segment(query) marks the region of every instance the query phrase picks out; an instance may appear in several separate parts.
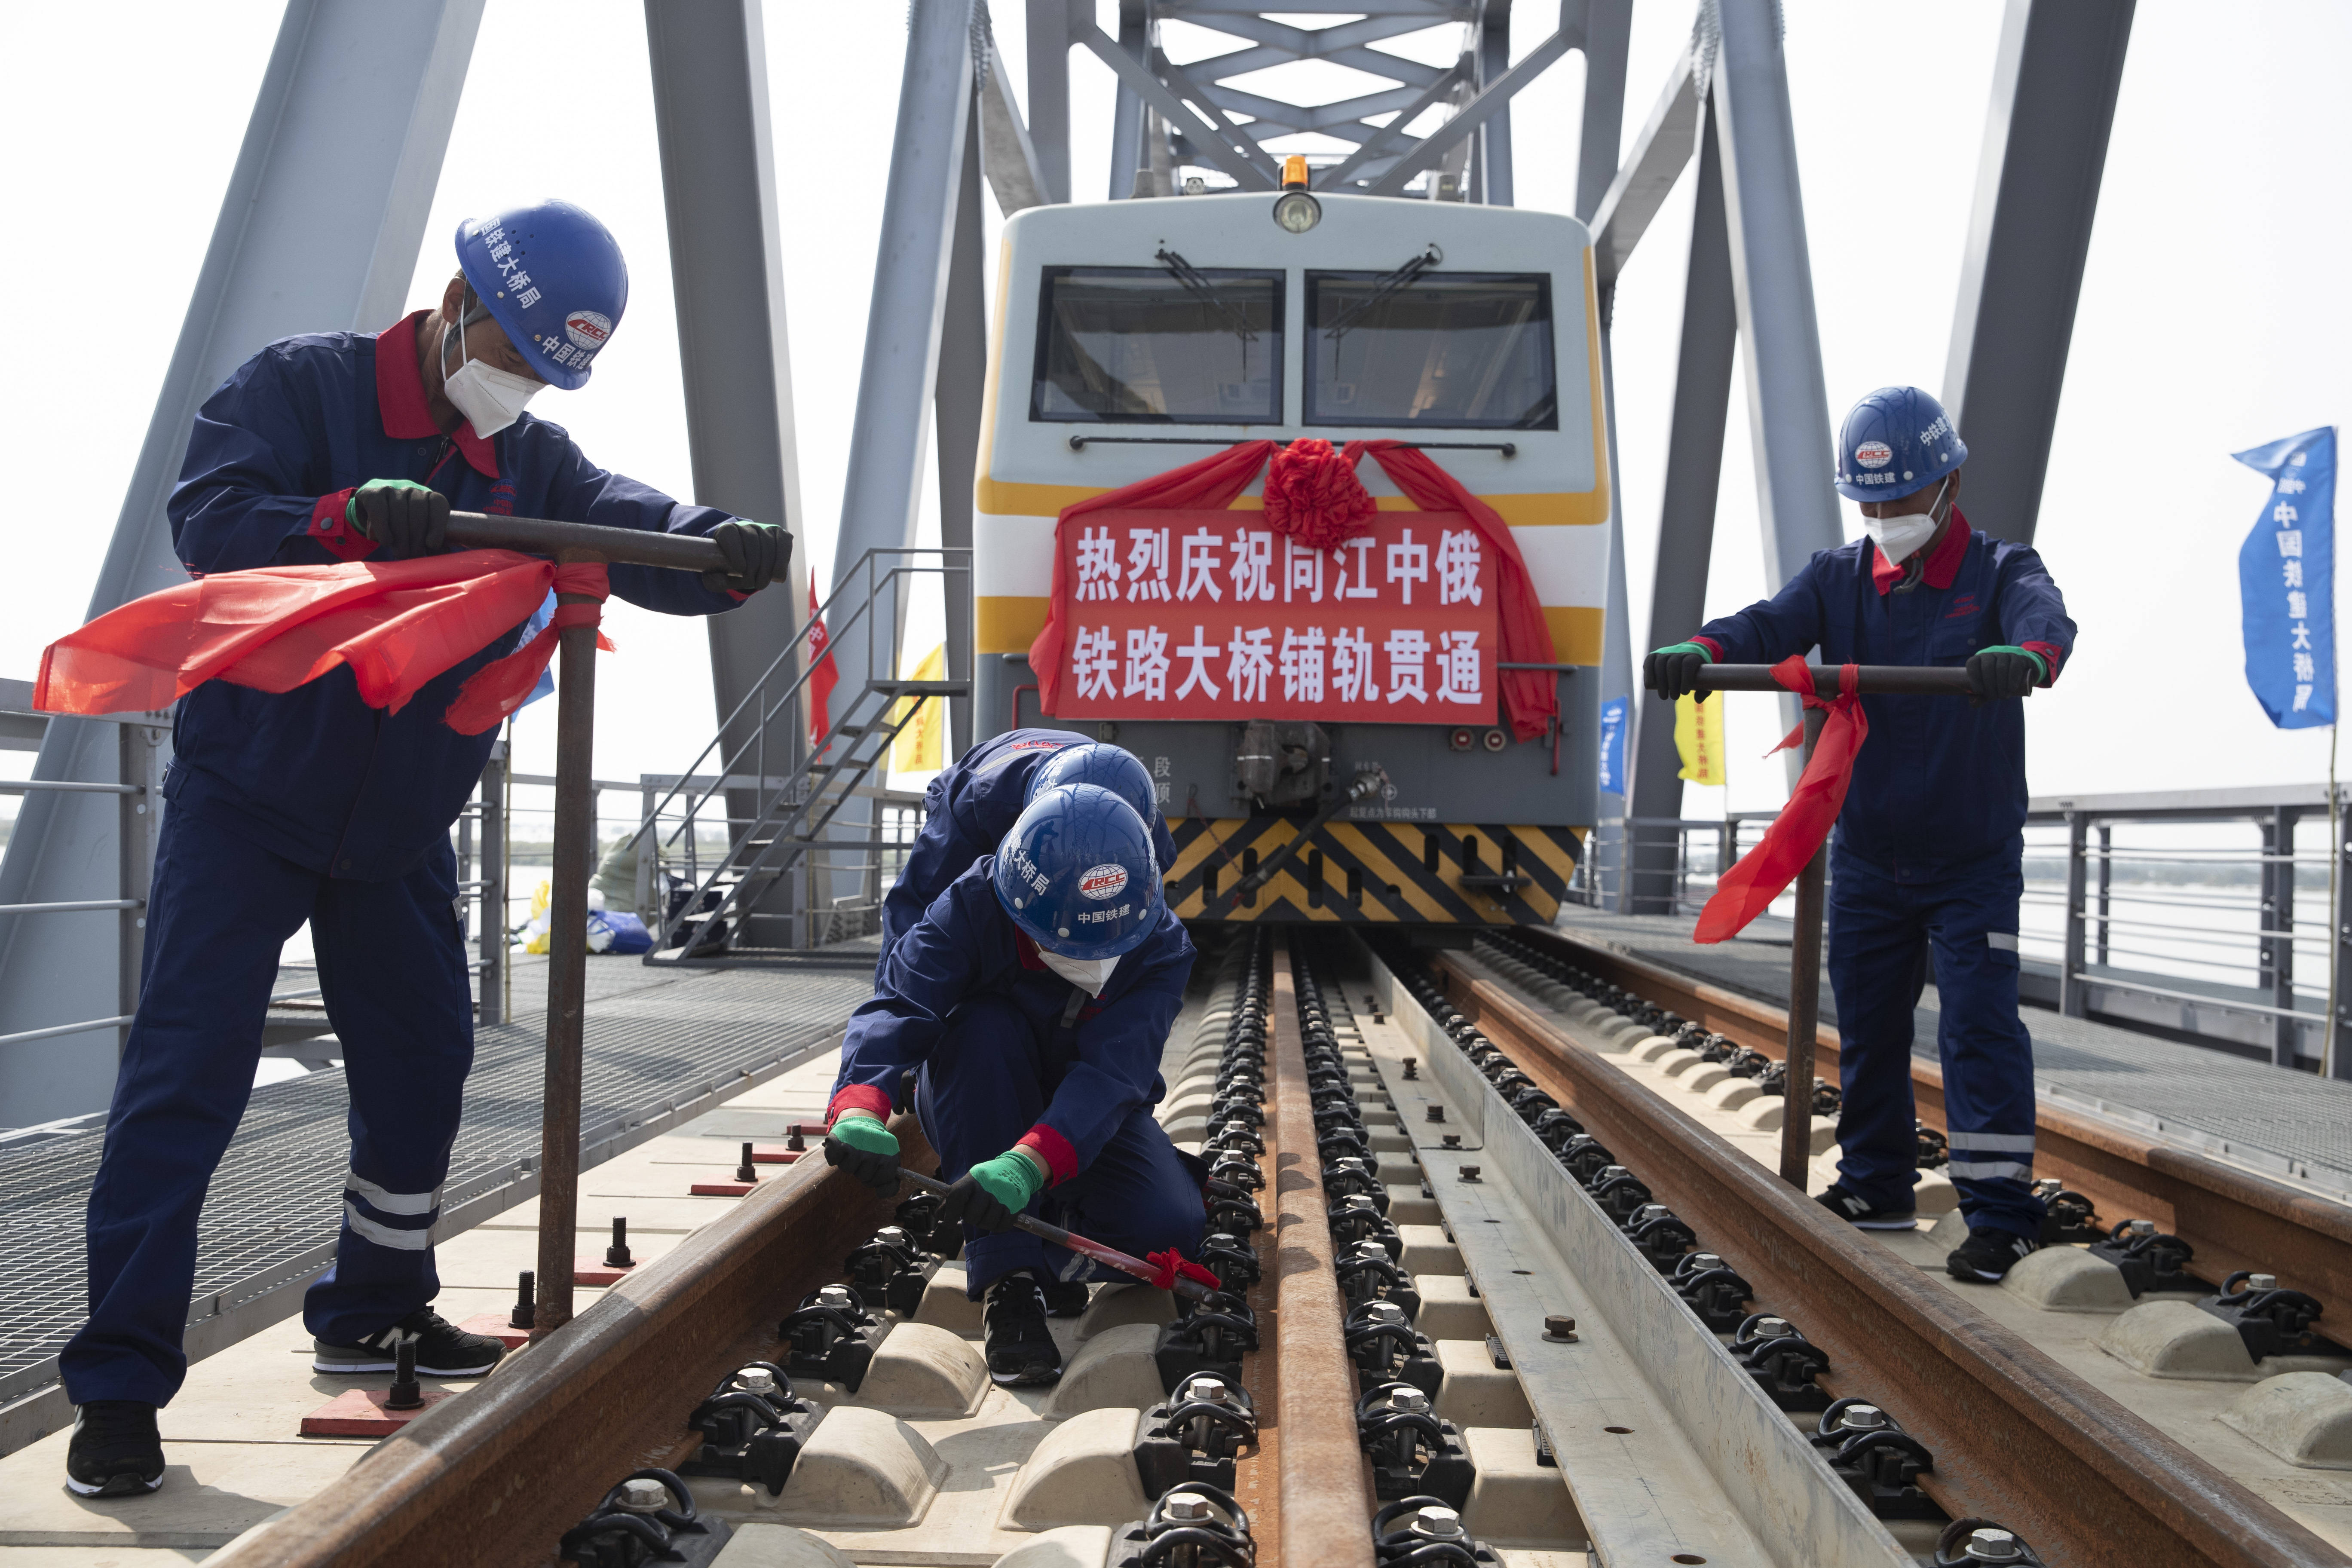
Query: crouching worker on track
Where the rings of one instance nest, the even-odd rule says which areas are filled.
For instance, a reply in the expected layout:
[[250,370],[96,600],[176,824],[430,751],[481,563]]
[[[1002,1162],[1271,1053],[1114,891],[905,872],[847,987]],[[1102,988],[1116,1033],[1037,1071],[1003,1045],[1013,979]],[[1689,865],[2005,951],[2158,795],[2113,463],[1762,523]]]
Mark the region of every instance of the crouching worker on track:
[[978,860],[993,850],[1033,799],[1056,786],[1091,784],[1111,790],[1132,807],[1150,830],[1156,861],[1163,875],[1174,859],[1174,845],[1160,812],[1150,774],[1136,756],[1117,745],[1092,742],[1075,732],[1050,729],[1019,729],[981,742],[936,776],[925,794],[925,821],[898,878],[883,902],[881,951],[884,956],[918,922],[935,899]]
[[1062,1316],[1080,1310],[1097,1265],[1012,1226],[1024,1211],[1139,1257],[1171,1248],[1196,1252],[1206,1219],[1198,1164],[1176,1150],[1150,1111],[1163,1092],[1157,1068],[1188,981],[1195,950],[1163,899],[1150,831],[1125,800],[1098,785],[1078,784],[1045,791],[1023,811],[993,856],[984,856],[947,889],[885,957],[874,996],[851,1015],[829,1116],[826,1158],[887,1196],[898,1190],[898,1142],[884,1125],[903,1073],[918,1068],[915,1110],[951,1185],[942,1213],[966,1224],[968,1290],[986,1301],[986,1357],[992,1378],[1007,1385],[1053,1383],[1062,1368],[1046,1321],[1048,1299]]

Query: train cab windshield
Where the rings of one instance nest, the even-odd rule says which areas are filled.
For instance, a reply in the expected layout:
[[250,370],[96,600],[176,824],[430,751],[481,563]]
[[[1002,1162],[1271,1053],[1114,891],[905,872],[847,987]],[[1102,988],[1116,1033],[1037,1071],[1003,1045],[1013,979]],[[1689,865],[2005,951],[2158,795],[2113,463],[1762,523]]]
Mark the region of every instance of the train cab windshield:
[[1160,268],[1054,267],[1044,270],[1032,417],[1042,421],[1270,425],[1282,420],[1284,279],[1280,271],[1195,268],[1173,256]]
[[1307,370],[1305,378],[1305,424],[1475,429],[1556,429],[1558,416],[1549,278],[1540,274],[1423,273],[1402,282],[1393,272],[1309,272],[1306,278]]

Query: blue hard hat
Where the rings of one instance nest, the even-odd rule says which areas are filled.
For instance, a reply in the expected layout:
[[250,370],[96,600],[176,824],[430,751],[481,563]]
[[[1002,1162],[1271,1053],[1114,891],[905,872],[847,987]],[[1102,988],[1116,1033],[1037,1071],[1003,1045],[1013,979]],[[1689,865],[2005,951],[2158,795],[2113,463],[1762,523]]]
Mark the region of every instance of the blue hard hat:
[[600,220],[571,203],[551,199],[488,216],[466,220],[457,228],[456,247],[462,272],[479,300],[537,374],[561,390],[577,389],[589,380],[593,360],[622,320],[629,291],[626,267],[616,240]]
[[1082,784],[1095,784],[1111,791],[1124,800],[1149,824],[1158,813],[1157,795],[1152,779],[1142,763],[1124,748],[1102,742],[1087,742],[1065,747],[1052,755],[1033,772],[1027,796],[1032,801],[1052,788]]
[[998,900],[1018,927],[1042,948],[1066,957],[1091,962],[1118,956],[1139,945],[1158,924],[1163,904],[1150,830],[1121,796],[1097,784],[1079,784],[1053,788],[1034,798],[1006,834],[997,851],[993,885]]
[[1967,461],[1968,448],[1949,416],[1937,399],[1916,386],[1887,386],[1870,393],[1854,405],[1844,420],[1838,445],[1836,488],[1844,498],[1859,502],[1890,501],[1908,496],[1939,480]]

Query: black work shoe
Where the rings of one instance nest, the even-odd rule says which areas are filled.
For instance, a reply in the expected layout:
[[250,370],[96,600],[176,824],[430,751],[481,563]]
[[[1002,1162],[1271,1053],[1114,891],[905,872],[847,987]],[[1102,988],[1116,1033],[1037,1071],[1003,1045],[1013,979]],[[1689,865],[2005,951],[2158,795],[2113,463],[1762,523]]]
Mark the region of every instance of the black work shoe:
[[1048,1314],[1053,1318],[1074,1319],[1082,1315],[1090,1301],[1090,1292],[1087,1285],[1081,1281],[1066,1281],[1051,1278],[1039,1280]]
[[353,1375],[394,1371],[397,1346],[404,1339],[415,1344],[415,1371],[421,1376],[457,1378],[480,1376],[490,1371],[505,1353],[505,1344],[497,1338],[462,1331],[427,1306],[353,1345],[334,1345],[314,1338],[314,1371],[335,1375]]
[[1050,1384],[1058,1381],[1062,1372],[1060,1353],[1048,1328],[1044,1295],[1037,1283],[1024,1271],[1004,1276],[990,1289],[984,1312],[986,1362],[993,1383],[1009,1386]]
[[96,1400],[79,1406],[67,1457],[67,1488],[77,1496],[107,1498],[145,1495],[160,1489],[165,1466],[157,1425],[157,1405],[138,1401]]
[[2039,1241],[2007,1231],[1985,1226],[1970,1226],[1967,1241],[1947,1258],[1948,1271],[1954,1279],[1974,1282],[1998,1282],[2022,1258],[2042,1248]]
[[1834,1184],[1815,1200],[1838,1218],[1864,1230],[1898,1231],[1916,1228],[1917,1221],[1916,1210],[1881,1208],[1840,1184]]

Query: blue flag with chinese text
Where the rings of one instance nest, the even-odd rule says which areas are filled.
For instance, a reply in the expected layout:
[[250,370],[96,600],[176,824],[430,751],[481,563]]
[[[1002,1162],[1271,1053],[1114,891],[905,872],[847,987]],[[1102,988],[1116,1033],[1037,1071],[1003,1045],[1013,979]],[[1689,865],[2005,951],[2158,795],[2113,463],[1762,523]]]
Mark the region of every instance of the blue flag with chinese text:
[[2333,505],[2336,463],[2336,431],[2327,426],[2232,455],[2235,459],[2273,479],[2272,495],[2239,554],[2247,679],[2252,691],[2277,727],[2294,729],[2330,725],[2336,721],[2336,674],[2333,627]]
[[1629,697],[1618,697],[1601,704],[1600,753],[1598,786],[1601,792],[1622,795],[1626,787],[1626,735],[1631,705]]

